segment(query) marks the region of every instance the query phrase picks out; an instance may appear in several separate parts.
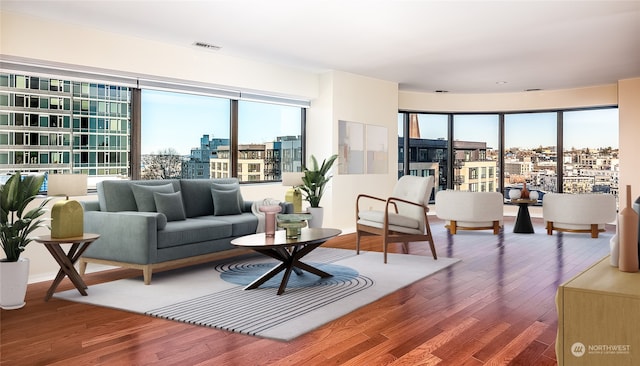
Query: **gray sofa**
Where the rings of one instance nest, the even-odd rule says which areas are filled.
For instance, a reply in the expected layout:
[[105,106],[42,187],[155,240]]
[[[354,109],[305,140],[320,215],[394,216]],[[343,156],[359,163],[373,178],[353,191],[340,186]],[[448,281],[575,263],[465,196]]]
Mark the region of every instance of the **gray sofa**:
[[252,202],[243,201],[237,179],[179,179],[138,181],[122,180],[107,180],[97,184],[98,201],[84,202],[84,231],[101,234],[100,238],[87,249],[79,261],[81,275],[85,272],[87,263],[97,263],[143,270],[144,284],[150,284],[153,270],[197,263],[220,257],[219,253],[235,248],[229,243],[233,238],[255,233],[259,219],[251,211]]

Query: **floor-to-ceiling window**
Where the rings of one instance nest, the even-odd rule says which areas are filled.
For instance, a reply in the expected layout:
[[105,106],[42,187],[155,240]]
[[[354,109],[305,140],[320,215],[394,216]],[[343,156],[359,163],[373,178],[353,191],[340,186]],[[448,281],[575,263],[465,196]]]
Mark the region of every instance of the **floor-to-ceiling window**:
[[[403,126],[403,130],[402,135],[408,140],[407,151],[400,143],[403,137],[399,137],[399,155],[399,159],[404,159],[399,164],[399,176],[406,174],[420,176],[435,176],[435,191],[446,189],[448,173],[448,147],[447,143],[448,131],[448,116],[443,114],[419,114],[409,113],[406,117],[408,121],[407,125],[408,131],[404,131],[405,122],[404,121],[405,116],[401,113],[398,117],[398,124]],[[403,163],[408,162],[408,167]]]
[[238,108],[238,178],[242,181],[276,181],[281,179],[282,172],[301,172],[302,162],[301,111],[299,107],[244,101],[238,101]]
[[499,187],[499,137],[499,116],[495,114],[468,114],[455,114],[453,118],[453,157],[454,177],[453,188],[457,190],[488,192],[498,191]]
[[141,179],[193,178],[229,177],[230,171],[229,167],[230,121],[230,100],[216,97],[154,90],[142,90],[141,119]]
[[303,108],[296,106],[234,99],[186,93],[142,89],[141,142],[142,161],[141,174],[142,179],[191,178],[224,178],[235,176],[242,182],[257,182],[280,181],[282,172],[301,171],[303,154],[301,134],[304,114]]
[[618,169],[619,165],[618,154],[618,109],[614,108],[607,109],[595,109],[575,111],[567,111],[563,113],[563,160],[562,191],[566,193],[580,193],[591,192],[612,193],[618,196]]
[[72,80],[64,76],[60,77],[4,72],[0,74],[0,172],[4,178],[17,170],[27,173],[83,173],[88,175],[88,187],[93,188],[98,181],[107,177],[128,177],[130,170],[130,140],[131,88],[117,83]]
[[408,174],[421,175],[419,170],[411,168],[427,161],[438,162],[439,189],[447,188],[472,191],[503,191],[507,202],[511,188],[522,188],[526,183],[527,189],[538,191],[540,204],[545,193],[552,192],[578,193],[591,192],[618,194],[618,109],[614,107],[588,109],[535,112],[479,114],[448,114],[401,112],[398,116],[398,137],[399,175]]
[[505,114],[504,131],[504,176],[505,197],[509,197],[508,190],[514,187],[522,188],[526,185],[527,189],[542,192],[558,192],[558,176],[556,168],[557,156],[557,144],[558,112],[546,112],[544,113],[523,113]]
[[89,177],[89,189],[94,188],[99,180],[131,177],[144,179],[237,177],[244,182],[280,181],[282,171],[300,171],[304,161],[303,129],[308,101],[223,89],[201,83],[183,84],[176,80],[164,81],[107,75],[95,70],[61,70],[44,66],[22,65],[15,63],[14,68],[28,70],[23,73],[1,70],[0,75],[0,173],[5,177],[18,170],[27,173],[86,173]]

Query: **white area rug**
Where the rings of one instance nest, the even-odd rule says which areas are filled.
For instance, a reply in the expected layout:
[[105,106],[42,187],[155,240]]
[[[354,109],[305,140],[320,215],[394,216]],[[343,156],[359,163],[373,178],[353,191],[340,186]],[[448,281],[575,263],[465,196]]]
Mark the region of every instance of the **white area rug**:
[[383,265],[382,252],[362,252],[357,256],[354,250],[319,248],[302,259],[308,263],[334,275],[324,279],[306,272],[301,275],[292,274],[286,291],[280,297],[276,293],[281,277],[281,273],[257,289],[243,290],[244,286],[274,266],[276,262],[268,257],[256,254],[233,258],[211,263],[154,274],[151,285],[145,286],[141,277],[121,280],[90,286],[88,290],[89,296],[81,296],[76,289],[54,294],[56,298],[108,307],[251,335],[281,340],[290,340],[410,284],[456,263],[459,259],[443,258],[434,261],[432,257],[401,254],[389,254],[388,263]]

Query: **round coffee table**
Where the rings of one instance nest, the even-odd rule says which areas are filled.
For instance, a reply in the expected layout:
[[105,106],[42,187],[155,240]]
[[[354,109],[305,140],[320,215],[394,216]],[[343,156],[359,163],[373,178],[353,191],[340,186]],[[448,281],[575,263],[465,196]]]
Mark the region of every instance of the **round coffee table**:
[[301,229],[300,234],[297,238],[287,238],[285,230],[276,231],[275,237],[268,237],[263,233],[254,234],[240,237],[232,240],[230,244],[240,247],[248,248],[273,258],[281,262],[272,269],[248,285],[245,290],[255,289],[279,273],[285,271],[277,293],[280,296],[286,288],[291,272],[294,271],[297,275],[301,275],[303,270],[317,275],[321,277],[331,277],[332,275],[308,264],[300,261],[300,259],[321,245],[327,240],[340,234],[342,230],[330,228],[308,228],[306,229]]

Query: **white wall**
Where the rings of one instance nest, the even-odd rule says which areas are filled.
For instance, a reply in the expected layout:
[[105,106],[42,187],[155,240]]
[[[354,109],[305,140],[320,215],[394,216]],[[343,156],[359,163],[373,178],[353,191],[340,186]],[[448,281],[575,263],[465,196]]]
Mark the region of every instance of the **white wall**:
[[342,72],[334,71],[324,77],[331,78],[331,90],[322,90],[321,94],[332,96],[331,120],[329,125],[323,122],[322,127],[331,126],[323,135],[323,139],[331,140],[331,151],[326,153],[327,156],[338,152],[338,124],[340,120],[367,124],[385,127],[387,131],[388,161],[388,170],[386,174],[337,174],[338,168],[334,168],[334,176],[328,196],[323,199],[322,205],[328,209],[329,215],[325,215],[325,221],[327,226],[339,227],[346,231],[351,231],[355,229],[355,205],[357,194],[365,193],[380,197],[386,197],[390,194],[397,179],[397,136],[398,84]]
[[617,105],[617,88],[616,84],[573,89],[559,90],[522,92],[518,93],[468,94],[438,93],[423,93],[400,91],[399,96],[399,105],[401,110],[413,111],[450,112],[498,112],[544,110],[566,108],[595,107]]
[[626,201],[626,185],[631,185],[632,197],[632,202],[640,196],[640,163],[638,159],[640,156],[640,78],[621,80],[618,83],[619,121],[620,173],[620,203],[622,208]]

